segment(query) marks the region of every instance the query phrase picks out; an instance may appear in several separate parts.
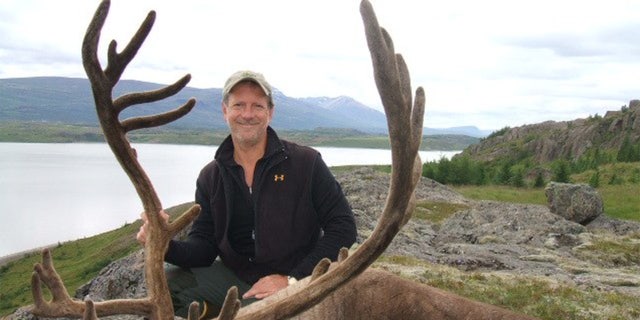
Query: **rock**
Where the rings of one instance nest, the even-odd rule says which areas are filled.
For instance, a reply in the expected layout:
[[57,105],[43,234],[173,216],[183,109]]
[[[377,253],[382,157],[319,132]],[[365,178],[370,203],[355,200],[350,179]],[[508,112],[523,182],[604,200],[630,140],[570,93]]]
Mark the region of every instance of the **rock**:
[[144,250],[141,249],[136,252],[122,259],[114,261],[101,270],[98,276],[76,290],[75,298],[83,300],[88,296],[94,301],[102,301],[114,299],[129,298],[140,298],[146,296],[146,288],[144,278]]
[[547,242],[550,235],[576,235],[585,231],[584,227],[579,224],[566,220],[551,213],[544,205],[527,205],[504,203],[492,201],[480,201],[472,208],[457,213],[442,223],[438,235],[435,240],[436,245],[446,243],[491,244],[490,238],[498,239],[497,242],[515,245],[520,244],[541,247]]
[[593,187],[585,184],[575,184],[550,182],[545,189],[545,193],[550,210],[554,213],[568,220],[585,225],[592,221],[602,214],[604,209],[602,198]]
[[621,220],[609,217],[605,215],[601,215],[586,225],[587,228],[596,232],[609,232],[614,234],[620,236],[636,233],[640,234],[640,222]]

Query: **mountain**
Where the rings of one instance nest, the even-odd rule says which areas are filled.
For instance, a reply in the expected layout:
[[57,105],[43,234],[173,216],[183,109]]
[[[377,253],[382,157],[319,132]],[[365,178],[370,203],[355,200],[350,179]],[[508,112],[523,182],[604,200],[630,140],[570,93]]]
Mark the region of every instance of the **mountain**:
[[[69,123],[94,125],[98,123],[95,111],[90,85],[87,79],[54,77],[34,77],[26,78],[0,79],[0,117],[4,120]],[[279,129],[306,130],[318,128],[348,128],[370,133],[378,133],[386,129],[385,115],[376,110],[367,107],[350,98],[342,97],[334,99],[322,98],[296,99],[287,96],[274,89],[274,98],[277,110],[272,124]],[[123,112],[122,118],[166,111],[178,107],[192,97],[197,99],[196,107],[186,116],[171,125],[175,127],[190,128],[226,128],[220,107],[221,99],[221,88],[201,89],[186,87],[179,93],[162,101],[131,107]],[[114,97],[127,93],[155,90],[164,86],[160,84],[129,80],[121,80],[114,89]]]
[[[98,124],[90,85],[87,79],[81,78],[49,77],[0,79],[0,119],[6,121],[47,122],[94,126]],[[323,97],[295,98],[289,97],[278,90],[274,90],[274,98],[277,110],[272,123],[275,128],[286,130],[310,130],[321,128],[351,129],[366,133],[386,133],[387,127],[385,115],[380,111],[369,107],[349,97],[343,96],[335,98]],[[222,97],[220,88],[202,89],[187,87],[177,94],[161,101],[131,107],[123,112],[122,118],[145,115],[173,109],[181,105],[192,97],[197,99],[196,107],[186,116],[168,125],[175,128],[196,129],[226,129],[220,106]],[[126,93],[155,90],[165,86],[161,84],[130,80],[121,80],[114,89],[114,98]],[[489,134],[474,127],[457,127],[444,129],[425,128],[425,135],[466,135],[472,137],[483,137]]]
[[425,135],[464,135],[472,137],[481,138],[485,137],[492,133],[492,130],[482,130],[474,126],[458,126],[460,127],[440,128],[433,128],[425,127],[424,132]]
[[583,157],[589,157],[598,161],[601,157],[616,159],[618,153],[625,145],[633,152],[640,152],[640,100],[633,100],[619,110],[609,111],[602,117],[597,115],[586,118],[560,122],[551,121],[512,128],[507,127],[493,133],[479,143],[470,146],[461,153],[481,162],[519,162],[526,160],[536,163],[546,163],[561,159],[575,161]]
[[[385,118],[384,114],[361,103],[349,97],[342,96],[335,98],[322,97],[318,98],[304,98],[303,101],[316,105],[347,118],[358,118],[359,120],[370,124],[372,128],[381,123],[385,123]],[[459,135],[480,138],[488,136],[493,131],[489,130],[481,130],[474,126],[458,126],[460,127],[440,128],[435,128],[425,127],[422,134],[426,136]],[[386,131],[386,128],[381,128],[382,133]]]
[[371,108],[349,97],[343,96],[335,98],[324,97],[314,98],[304,98],[301,100],[312,105],[316,105],[330,112],[339,116],[344,119],[357,119],[362,123],[367,125],[374,132],[386,132],[386,116],[381,112]]

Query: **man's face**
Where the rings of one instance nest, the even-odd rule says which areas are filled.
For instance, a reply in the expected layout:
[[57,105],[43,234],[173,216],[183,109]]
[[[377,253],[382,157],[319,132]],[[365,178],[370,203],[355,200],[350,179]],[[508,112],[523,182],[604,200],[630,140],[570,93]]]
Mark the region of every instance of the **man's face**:
[[224,117],[230,129],[233,142],[243,147],[252,147],[266,140],[266,130],[273,116],[273,108],[269,108],[269,98],[264,92],[258,84],[248,81],[237,84],[232,90],[229,95],[227,103],[223,103],[223,111]]

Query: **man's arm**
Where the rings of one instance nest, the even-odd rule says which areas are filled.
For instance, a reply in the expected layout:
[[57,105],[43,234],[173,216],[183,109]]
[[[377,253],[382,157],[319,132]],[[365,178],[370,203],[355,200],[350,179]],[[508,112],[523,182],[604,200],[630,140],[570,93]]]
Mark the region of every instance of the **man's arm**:
[[206,166],[201,172],[197,180],[196,187],[195,202],[201,206],[201,211],[193,224],[186,240],[182,241],[177,240],[173,240],[169,243],[169,247],[165,256],[165,261],[178,266],[187,268],[196,267],[203,267],[211,265],[218,255],[218,249],[215,243],[215,222],[214,224],[212,209],[210,205],[211,175],[210,166]]
[[243,295],[243,299],[251,298],[262,299],[267,297],[288,286],[288,280],[287,276],[283,275],[276,274],[272,274],[261,278]]
[[[146,242],[147,233],[148,225],[149,227],[148,218],[146,212],[143,211],[141,214],[141,219],[143,223],[139,229],[138,233],[136,235],[136,240],[143,246],[145,246]],[[169,215],[163,210],[162,209],[159,213],[161,218],[167,222],[169,221]]]
[[349,248],[356,241],[357,231],[352,210],[339,184],[319,154],[318,155],[315,162],[312,180],[312,200],[315,208],[318,214],[318,219],[324,234],[309,254],[291,271],[290,276],[299,279],[303,278],[311,274],[315,266],[321,259],[326,257],[332,260],[336,260],[339,250],[343,247]]

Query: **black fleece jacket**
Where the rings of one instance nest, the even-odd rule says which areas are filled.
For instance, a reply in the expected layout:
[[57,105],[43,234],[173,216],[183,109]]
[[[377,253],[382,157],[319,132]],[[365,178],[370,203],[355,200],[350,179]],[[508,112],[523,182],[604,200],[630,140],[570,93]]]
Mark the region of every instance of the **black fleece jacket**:
[[[309,275],[317,263],[325,257],[335,260],[340,247],[349,247],[356,241],[356,229],[353,214],[339,184],[331,173],[318,152],[311,148],[280,140],[274,130],[268,127],[267,151],[256,167],[252,191],[245,185],[240,166],[233,160],[233,146],[230,135],[219,147],[214,160],[203,168],[197,180],[196,201],[202,208],[185,241],[172,240],[164,260],[170,263],[187,268],[208,266],[219,256],[222,262],[247,283],[252,284],[264,276],[271,274],[289,275],[299,279]],[[247,209],[254,216],[253,229],[230,230],[233,215],[247,217]],[[245,239],[240,243],[232,243],[230,239]],[[243,231],[252,233],[242,237]],[[247,201],[239,205],[237,201]],[[251,244],[254,248],[245,248]]]

